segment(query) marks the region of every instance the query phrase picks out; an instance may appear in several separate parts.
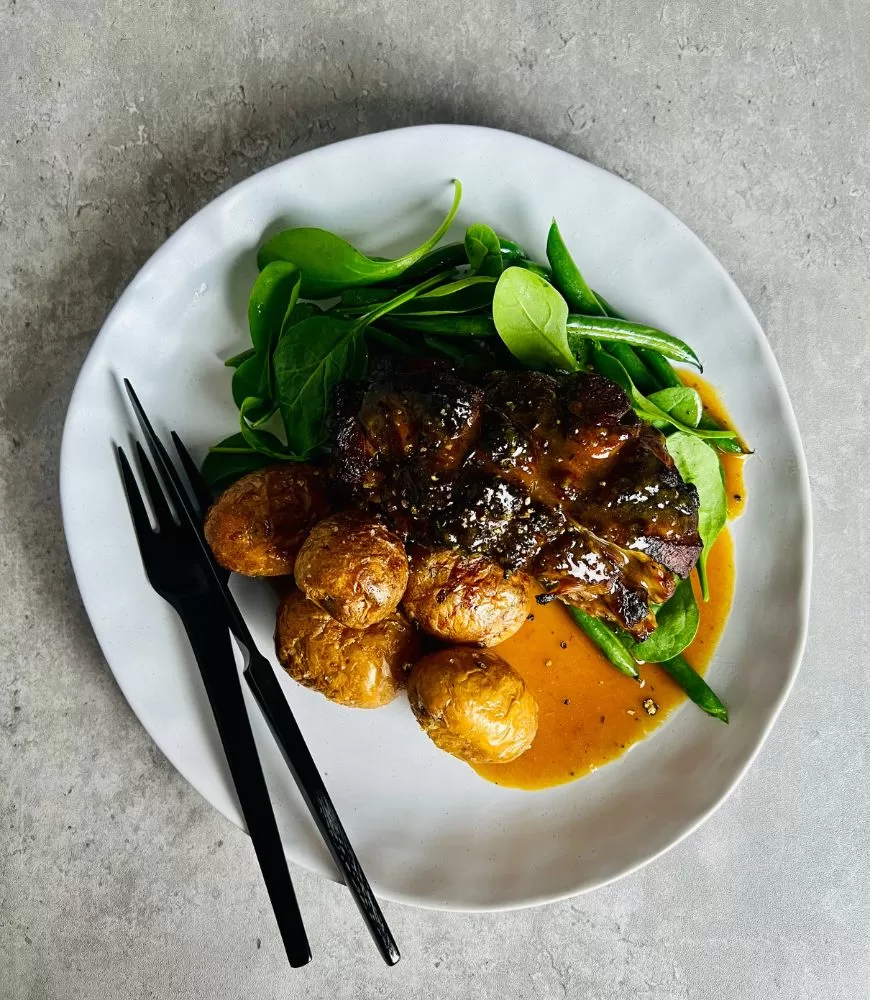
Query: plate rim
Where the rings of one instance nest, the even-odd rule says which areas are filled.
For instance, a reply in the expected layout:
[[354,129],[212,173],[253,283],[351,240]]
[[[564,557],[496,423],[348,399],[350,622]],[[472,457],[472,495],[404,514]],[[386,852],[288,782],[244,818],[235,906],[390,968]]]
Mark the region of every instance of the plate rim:
[[[813,513],[807,461],[796,416],[777,359],[757,317],[734,279],[708,246],[674,212],[655,197],[619,175],[549,143],[509,130],[465,124],[435,123],[377,131],[326,144],[279,161],[237,182],[202,206],[157,247],[137,271],[108,312],[81,365],[66,409],[58,463],[60,504],[64,536],[77,587],[90,624],[111,674],[136,718],[176,771],[208,804],[236,826],[236,820],[214,804],[197,783],[177,768],[166,750],[127,697],[124,687],[104,649],[100,633],[92,620],[71,539],[69,450],[71,416],[85,387],[86,378],[95,362],[101,343],[116,314],[122,311],[150,274],[172,251],[172,244],[207,212],[237,196],[244,187],[252,187],[264,176],[302,158],[314,159],[342,148],[375,144],[386,136],[435,134],[443,131],[505,136],[549,151],[602,175],[643,195],[670,217],[730,288],[773,377],[772,385],[783,415],[783,427],[796,459],[799,507],[801,516],[799,581],[796,604],[799,617],[788,664],[788,676],[777,697],[768,705],[767,717],[743,766],[736,771],[721,796],[702,812],[668,844],[641,857],[618,874],[594,878],[581,887],[496,903],[449,903],[436,898],[393,891],[373,881],[373,889],[380,898],[424,909],[455,912],[499,912],[536,907],[575,898],[632,875],[676,847],[703,825],[728,800],[757,759],[795,685],[805,651],[809,627],[813,557]],[[298,859],[284,847],[289,860],[308,871],[338,881],[336,870]]]

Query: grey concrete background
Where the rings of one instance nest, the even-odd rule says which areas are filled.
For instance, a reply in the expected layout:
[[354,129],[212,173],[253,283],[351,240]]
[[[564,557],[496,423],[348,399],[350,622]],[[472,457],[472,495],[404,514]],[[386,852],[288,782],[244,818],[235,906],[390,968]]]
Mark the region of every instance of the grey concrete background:
[[[0,998],[126,998],[429,997],[701,1000],[857,1000],[870,991],[868,676],[866,499],[870,38],[866,0],[715,4],[685,2],[391,3],[387,0],[160,4],[116,0],[3,0],[0,16],[0,487],[0,776]],[[191,213],[236,181],[277,160],[339,138],[413,122],[474,122],[512,129],[549,141],[626,176],[664,202],[701,235],[737,280],[768,332],[796,406],[812,474],[817,535],[813,619],[803,671],[777,728],[740,790],[697,835],[642,872],[594,895],[534,911],[473,917],[385,907],[405,954],[395,970],[382,968],[343,889],[299,870],[295,873],[317,960],[296,974],[286,968],[249,844],[174,773],[126,707],[94,642],[68,566],[59,519],[56,472],[62,419],[75,374],[109,307],[146,257]]]

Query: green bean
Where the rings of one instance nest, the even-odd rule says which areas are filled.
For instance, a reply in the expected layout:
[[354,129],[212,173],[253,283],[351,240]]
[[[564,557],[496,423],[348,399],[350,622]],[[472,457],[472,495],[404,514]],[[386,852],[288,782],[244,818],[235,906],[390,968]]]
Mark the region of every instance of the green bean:
[[648,395],[659,387],[649,371],[640,359],[634,349],[628,344],[617,342],[607,342],[605,350],[621,362],[636,386],[643,394]]
[[[608,344],[607,350],[622,363],[640,391],[646,394],[656,391],[660,387],[633,347],[627,344],[616,342]],[[592,291],[607,316],[616,319],[626,319],[597,291]]]
[[567,328],[576,334],[589,339],[605,342],[622,342],[638,349],[651,350],[667,357],[690,364],[701,370],[701,364],[692,348],[677,338],[658,329],[613,318],[600,316],[568,315]]
[[622,673],[630,677],[637,679],[639,675],[636,662],[627,648],[619,638],[607,625],[578,608],[574,607],[568,607],[569,613],[580,628],[598,647],[611,663]]
[[657,383],[657,389],[679,387],[684,384],[671,364],[655,349],[650,350],[643,346],[637,349],[638,355],[651,372]]
[[682,656],[678,656],[659,664],[683,690],[693,702],[708,714],[727,724],[729,720],[728,712],[725,706],[705,681]]
[[605,311],[600,304],[570,254],[554,219],[549,230],[546,249],[547,257],[552,269],[552,281],[567,302],[570,310],[585,316],[603,316]]
[[453,337],[491,337],[496,335],[496,328],[490,315],[455,315],[451,314],[439,315],[434,314],[429,316],[403,316],[395,315],[389,319],[389,326],[407,330]]

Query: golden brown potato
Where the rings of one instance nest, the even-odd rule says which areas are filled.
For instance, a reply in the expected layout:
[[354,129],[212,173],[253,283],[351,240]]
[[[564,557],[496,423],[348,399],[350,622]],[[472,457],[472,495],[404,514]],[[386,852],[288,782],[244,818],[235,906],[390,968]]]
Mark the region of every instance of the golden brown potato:
[[426,631],[447,641],[474,643],[483,646],[492,646],[505,640],[518,631],[526,619],[529,605],[529,578],[518,571],[507,577],[500,566],[485,557],[465,554],[452,549],[417,550],[412,554],[409,580],[403,603],[406,614]]
[[290,676],[305,686],[320,692],[331,700],[350,707],[377,708],[390,702],[404,684],[408,669],[419,654],[419,637],[413,626],[397,613],[365,630],[346,627],[305,597],[299,590],[294,590],[283,599],[278,610],[275,639],[278,659]]
[[495,652],[459,646],[438,651],[423,658],[414,667],[408,680],[408,696],[411,707],[421,727],[439,748],[469,763],[499,763],[514,760],[530,747],[537,732],[538,706],[519,674]]
[[330,512],[324,471],[316,466],[290,463],[268,467],[248,474],[229,487],[209,510],[204,525],[205,536],[218,562],[227,569],[247,576],[266,577],[292,574],[297,553],[311,526]]
[[298,553],[294,570],[297,584],[306,596],[344,625],[354,628],[366,628],[385,619],[395,612],[404,594],[408,579],[408,562],[404,546],[400,538],[388,529],[379,518],[361,511],[350,510],[335,515],[317,524],[311,531]]

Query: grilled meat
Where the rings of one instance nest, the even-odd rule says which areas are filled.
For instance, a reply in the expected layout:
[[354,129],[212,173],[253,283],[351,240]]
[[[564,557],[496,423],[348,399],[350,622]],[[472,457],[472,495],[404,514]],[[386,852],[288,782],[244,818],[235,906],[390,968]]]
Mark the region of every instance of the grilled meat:
[[477,385],[463,379],[449,366],[416,363],[378,368],[366,381],[340,385],[335,395],[334,454],[336,476],[355,502],[379,507],[402,536],[430,546],[452,546],[493,558],[508,572],[521,569],[537,578],[545,590],[539,601],[558,598],[621,626],[641,638],[655,627],[649,603],[663,603],[674,591],[673,573],[686,577],[702,550],[697,528],[698,494],[674,469],[660,433],[637,419],[622,388],[596,374],[549,375],[537,372],[494,372]]

